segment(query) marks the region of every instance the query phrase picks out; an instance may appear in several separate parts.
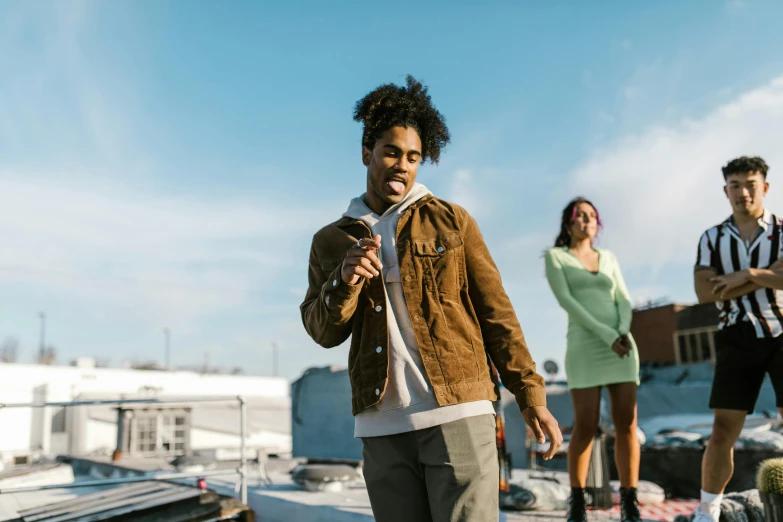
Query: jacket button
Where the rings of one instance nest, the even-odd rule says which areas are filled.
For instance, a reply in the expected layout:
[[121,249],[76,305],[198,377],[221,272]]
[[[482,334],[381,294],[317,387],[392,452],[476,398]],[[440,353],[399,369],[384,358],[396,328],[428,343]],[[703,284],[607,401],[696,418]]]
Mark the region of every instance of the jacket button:
[[377,312],[381,312],[382,311],[382,307],[381,305],[377,305],[375,308],[376,313]]
[[380,395],[380,391],[381,390],[377,389],[375,391],[376,396],[379,396]]
[[381,353],[383,349],[381,346],[379,346],[376,348],[376,352],[378,353]]
[[333,280],[332,285],[334,287],[336,287],[338,283],[338,281],[337,280]]
[[439,246],[437,249],[438,254],[439,253],[442,253],[444,250],[443,246]]

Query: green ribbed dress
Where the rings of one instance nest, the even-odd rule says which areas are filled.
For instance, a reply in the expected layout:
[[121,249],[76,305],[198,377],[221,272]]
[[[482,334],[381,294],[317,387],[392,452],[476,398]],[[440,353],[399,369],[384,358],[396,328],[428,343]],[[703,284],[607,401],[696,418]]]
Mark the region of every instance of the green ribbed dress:
[[[602,249],[596,249],[599,255],[598,272],[594,273],[586,269],[580,260],[565,247],[556,247],[547,251],[545,258],[547,280],[558,302],[569,313],[565,367],[569,389],[576,389],[596,387],[615,383],[632,382],[639,383],[639,363],[637,345],[630,333],[632,314],[632,304],[617,261],[612,252]],[[621,334],[628,334],[633,347],[629,355],[621,359],[610,347]]]

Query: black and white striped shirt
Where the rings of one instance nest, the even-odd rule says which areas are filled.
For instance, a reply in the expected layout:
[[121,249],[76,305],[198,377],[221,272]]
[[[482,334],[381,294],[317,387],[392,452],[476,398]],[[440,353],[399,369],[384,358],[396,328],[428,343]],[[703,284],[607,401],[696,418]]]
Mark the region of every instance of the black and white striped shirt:
[[[722,223],[707,230],[701,237],[698,250],[696,265],[715,269],[721,275],[751,268],[767,268],[783,254],[781,236],[781,220],[766,210],[759,220],[759,232],[752,241],[745,243],[731,216]],[[719,329],[733,325],[741,321],[749,321],[754,327],[758,338],[776,337],[783,333],[783,312],[780,307],[783,302],[783,291],[761,288],[751,293],[736,299],[716,303],[720,311]]]

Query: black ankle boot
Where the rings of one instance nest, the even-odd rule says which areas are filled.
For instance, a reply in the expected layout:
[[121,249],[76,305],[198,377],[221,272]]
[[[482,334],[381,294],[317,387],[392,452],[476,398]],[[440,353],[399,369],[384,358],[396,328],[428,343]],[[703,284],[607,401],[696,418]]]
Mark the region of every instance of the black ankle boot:
[[567,522],[586,522],[587,519],[585,493],[583,488],[572,488],[568,504]]
[[641,517],[637,495],[637,488],[620,488],[620,494],[621,522],[641,522],[642,518]]

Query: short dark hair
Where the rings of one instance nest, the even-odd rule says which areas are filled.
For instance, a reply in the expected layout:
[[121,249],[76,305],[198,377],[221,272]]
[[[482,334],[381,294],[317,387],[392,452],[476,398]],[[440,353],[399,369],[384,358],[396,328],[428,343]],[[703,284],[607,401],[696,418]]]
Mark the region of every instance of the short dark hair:
[[741,174],[757,172],[761,174],[766,179],[769,167],[765,161],[760,157],[753,157],[743,156],[732,160],[721,169],[725,180],[732,174]]
[[407,75],[407,86],[402,87],[391,84],[384,84],[378,87],[356,103],[353,120],[363,123],[362,145],[371,149],[383,133],[396,126],[412,128],[417,131],[422,142],[422,162],[438,163],[441,151],[450,140],[450,135],[443,116],[433,106],[427,88],[411,76]]

